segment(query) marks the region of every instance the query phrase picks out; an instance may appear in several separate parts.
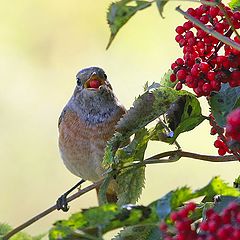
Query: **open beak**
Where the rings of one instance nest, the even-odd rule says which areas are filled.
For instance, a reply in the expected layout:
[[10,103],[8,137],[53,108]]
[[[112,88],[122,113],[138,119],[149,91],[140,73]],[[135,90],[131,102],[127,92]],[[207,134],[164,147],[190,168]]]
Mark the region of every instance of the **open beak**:
[[94,72],[86,82],[85,81],[84,88],[91,90],[95,90],[93,91],[99,90],[101,86],[105,84],[105,80],[101,78]]

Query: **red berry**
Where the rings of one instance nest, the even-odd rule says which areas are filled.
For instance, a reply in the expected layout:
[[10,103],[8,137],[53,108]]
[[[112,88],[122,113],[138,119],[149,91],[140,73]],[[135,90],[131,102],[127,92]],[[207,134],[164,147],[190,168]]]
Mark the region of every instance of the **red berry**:
[[180,82],[178,82],[176,86],[176,90],[181,90],[182,88],[182,83]]
[[218,154],[221,156],[225,155],[226,153],[226,152],[225,148],[219,148],[218,150]]
[[90,89],[91,88],[96,88],[94,89],[100,88],[98,87],[102,84],[101,83],[99,80],[95,79],[93,80],[91,80],[89,84]]
[[185,31],[184,27],[180,26],[178,26],[175,31],[179,34],[181,34],[185,32]]
[[182,69],[177,72],[177,76],[178,80],[185,80],[186,76],[186,71]]
[[208,96],[213,89],[212,88],[211,84],[209,83],[204,83],[202,87],[202,89],[206,96]]
[[175,62],[176,64],[181,66],[184,65],[184,60],[182,58],[178,58]]
[[174,73],[170,75],[170,80],[171,82],[175,82],[176,80],[176,73],[175,75]]
[[208,72],[210,67],[208,63],[206,62],[201,62],[199,65],[200,70],[205,73],[207,73]]

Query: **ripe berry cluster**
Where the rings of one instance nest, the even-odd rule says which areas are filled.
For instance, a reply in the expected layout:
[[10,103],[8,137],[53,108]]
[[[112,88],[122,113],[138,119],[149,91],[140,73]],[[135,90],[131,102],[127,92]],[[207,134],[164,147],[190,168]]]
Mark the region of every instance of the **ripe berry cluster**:
[[225,239],[238,240],[240,239],[240,205],[235,202],[232,202],[219,214],[212,209],[208,209],[206,212],[206,218],[199,224],[193,224],[193,222],[189,216],[189,213],[194,211],[197,206],[193,203],[189,203],[182,209],[176,212],[171,213],[170,218],[174,225],[173,227],[168,226],[165,222],[160,224],[160,229],[162,232],[165,240],[221,240]]
[[235,141],[239,142],[240,144],[240,108],[238,108],[233,111],[227,116],[226,133],[228,137]]
[[[177,35],[175,39],[183,50],[183,58],[178,58],[171,66],[173,73],[170,77],[171,82],[177,81],[176,89],[180,90],[183,84],[193,89],[197,96],[209,96],[212,91],[219,91],[222,83],[228,83],[232,87],[240,86],[240,52],[229,46],[224,44],[189,21],[186,21],[183,25],[176,28]],[[225,13],[231,21],[235,29],[240,29],[240,12],[234,12],[228,7],[222,4],[221,5],[226,11],[222,12],[219,7],[202,5],[195,9],[191,8],[187,10],[189,14],[197,19],[210,29],[214,30],[230,38],[233,32],[233,31],[226,18]],[[240,44],[240,39],[236,36],[232,40]],[[220,48],[223,48],[222,54],[219,53]]]
[[237,157],[239,157],[240,151],[240,108],[237,108],[228,115],[227,118],[226,128],[222,128],[216,124],[216,122],[213,116],[211,114],[210,117],[210,125],[212,126],[210,134],[213,135],[218,134],[217,140],[215,140],[214,145],[218,150],[218,154],[220,155],[224,155],[227,153],[233,153],[237,154]]

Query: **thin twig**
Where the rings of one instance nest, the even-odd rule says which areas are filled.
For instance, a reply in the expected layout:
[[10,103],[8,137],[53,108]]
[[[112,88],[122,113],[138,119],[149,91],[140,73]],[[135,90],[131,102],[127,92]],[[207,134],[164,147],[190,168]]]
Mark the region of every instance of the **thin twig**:
[[[186,157],[186,158],[190,158],[198,160],[213,162],[223,162],[238,161],[238,159],[233,155],[221,156],[217,156],[205,155],[189,152],[178,150],[174,150],[176,151],[170,151],[158,154],[144,160],[143,163],[146,164],[172,162],[177,161],[174,159],[174,155],[175,156],[179,158]],[[161,159],[166,157],[173,157],[173,158],[165,159]]]
[[[47,215],[57,209],[57,207],[58,206],[54,205],[53,206],[49,208],[37,215],[27,221],[19,226],[12,230],[2,238],[2,240],[6,240],[8,239],[17,233],[21,231],[29,226],[35,222],[39,220]],[[94,183],[87,187],[79,191],[71,196],[67,198],[67,202],[70,202],[84,194],[94,189],[100,185],[102,181],[101,181]]]
[[228,23],[233,31],[234,31],[236,35],[240,40],[240,37],[231,20],[228,14],[228,13],[224,7],[224,6],[221,2],[217,5],[218,7],[224,14]]
[[237,43],[231,39],[221,34],[214,30],[207,27],[203,24],[197,19],[186,12],[184,12],[179,5],[176,9],[176,11],[177,11],[192,22],[197,26],[207,33],[210,34],[219,40],[228,45],[231,46],[239,51],[240,51],[240,44]]

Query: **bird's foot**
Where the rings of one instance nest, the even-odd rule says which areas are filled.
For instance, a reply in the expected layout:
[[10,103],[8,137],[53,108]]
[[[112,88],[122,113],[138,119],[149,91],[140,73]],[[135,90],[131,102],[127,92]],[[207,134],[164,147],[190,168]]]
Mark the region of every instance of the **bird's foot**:
[[67,200],[67,196],[74,190],[79,187],[80,188],[82,183],[86,182],[85,181],[84,179],[81,179],[79,182],[66,192],[58,198],[57,202],[56,203],[56,208],[57,210],[61,210],[65,212],[66,212],[70,209],[69,208]]
[[70,209],[69,208],[67,200],[67,196],[68,195],[64,194],[60,196],[57,200],[56,204],[57,210],[61,210],[65,212],[66,212]]

